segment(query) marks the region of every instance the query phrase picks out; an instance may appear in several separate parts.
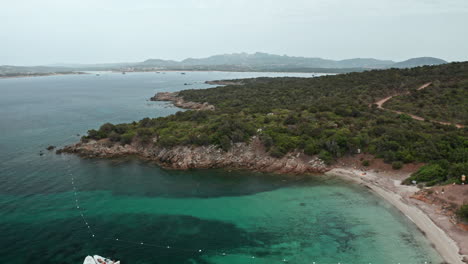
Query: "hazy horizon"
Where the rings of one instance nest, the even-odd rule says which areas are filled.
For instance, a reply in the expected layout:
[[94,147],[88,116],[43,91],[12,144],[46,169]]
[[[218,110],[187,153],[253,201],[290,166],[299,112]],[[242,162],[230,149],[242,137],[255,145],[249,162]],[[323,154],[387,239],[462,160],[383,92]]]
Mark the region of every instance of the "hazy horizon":
[[463,25],[468,24],[468,2],[463,0],[416,0],[409,3],[403,0],[383,0],[379,1],[363,0],[296,0],[285,3],[281,1],[245,1],[227,2],[216,0],[182,0],[177,2],[144,0],[134,4],[122,0],[93,2],[89,0],[75,1],[44,0],[38,1],[19,0],[14,2],[3,3],[0,13],[0,34],[3,40],[0,51],[0,65],[98,64],[103,63],[136,62],[152,58],[178,60],[189,58],[200,58],[220,54],[265,52],[273,54],[304,57],[317,57],[336,60],[355,58],[373,58],[385,60],[401,61],[416,57],[435,57],[450,61],[468,61],[468,51],[465,46],[468,41],[468,36],[461,32]]

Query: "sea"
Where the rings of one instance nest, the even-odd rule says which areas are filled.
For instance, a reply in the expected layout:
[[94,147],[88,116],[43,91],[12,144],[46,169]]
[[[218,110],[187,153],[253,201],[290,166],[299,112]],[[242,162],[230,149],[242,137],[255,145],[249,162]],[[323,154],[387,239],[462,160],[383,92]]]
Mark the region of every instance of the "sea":
[[0,264],[39,263],[81,264],[87,255],[99,255],[129,263],[196,264],[291,263],[304,264],[371,263],[380,264],[393,263],[410,264],[439,263],[443,260],[413,223],[388,203],[364,187],[341,179],[320,175],[310,176],[302,175],[294,176],[219,169],[179,171],[162,169],[155,164],[130,157],[118,159],[85,159],[69,154],[56,154],[45,149],[50,145],[62,147],[79,141],[81,136],[107,122],[116,123],[130,122],[147,117],[167,116],[182,110],[166,102],[153,102],[148,99],[157,92],[215,87],[204,82],[208,80],[287,76],[312,78],[313,74],[297,73],[214,72],[162,72],[130,73],[94,72],[90,74],[0,79]]

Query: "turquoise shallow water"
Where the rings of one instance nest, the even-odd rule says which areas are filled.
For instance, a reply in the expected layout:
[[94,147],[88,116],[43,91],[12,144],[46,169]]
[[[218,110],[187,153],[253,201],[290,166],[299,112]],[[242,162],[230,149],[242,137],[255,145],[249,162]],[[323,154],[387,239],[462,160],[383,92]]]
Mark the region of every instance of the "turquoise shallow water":
[[205,72],[181,74],[173,72],[164,74],[144,73],[44,77],[0,80],[0,248],[1,263],[81,263],[87,254],[98,254],[119,259],[126,263],[275,263],[366,263],[439,263],[441,259],[413,224],[387,203],[361,186],[321,176],[311,178],[263,174],[241,171],[210,170],[176,171],[163,170],[155,165],[132,159],[120,160],[87,160],[68,155],[56,155],[43,149],[49,145],[62,145],[76,142],[81,134],[106,122],[128,122],[148,116],[154,117],[174,113],[178,110],[165,103],[147,101],[155,92],[208,87],[203,81],[207,80],[259,76],[266,73],[235,73]]

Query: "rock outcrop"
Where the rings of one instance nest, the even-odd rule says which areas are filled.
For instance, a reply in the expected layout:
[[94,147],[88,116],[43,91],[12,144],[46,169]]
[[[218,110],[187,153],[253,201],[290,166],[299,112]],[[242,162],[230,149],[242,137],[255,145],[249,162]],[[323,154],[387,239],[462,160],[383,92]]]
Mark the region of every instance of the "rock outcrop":
[[168,101],[172,102],[175,106],[186,109],[199,110],[215,110],[215,107],[205,102],[205,103],[188,102],[183,99],[183,98],[179,96],[178,92],[161,92],[150,98],[151,101]]
[[249,144],[245,143],[235,143],[230,150],[226,152],[214,146],[178,146],[170,148],[165,148],[149,144],[143,144],[135,142],[129,145],[123,145],[106,140],[83,142],[68,146],[56,152],[59,153],[72,153],[77,154],[83,157],[96,158],[108,158],[134,155],[149,161],[153,161],[166,168],[185,170],[193,168],[223,168],[246,169],[257,171],[294,174],[311,173],[321,173],[329,170],[322,160],[315,157],[311,157],[299,152],[290,153],[281,158],[276,158],[272,157],[264,150],[263,146],[259,140],[255,138]]

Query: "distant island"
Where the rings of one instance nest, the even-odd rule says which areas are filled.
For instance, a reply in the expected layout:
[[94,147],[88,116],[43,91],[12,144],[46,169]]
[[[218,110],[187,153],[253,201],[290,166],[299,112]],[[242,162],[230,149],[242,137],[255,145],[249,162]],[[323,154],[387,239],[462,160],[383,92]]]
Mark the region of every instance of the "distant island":
[[97,64],[60,64],[49,66],[0,66],[0,77],[6,77],[14,75],[19,76],[30,76],[49,73],[91,71],[143,72],[150,71],[225,71],[248,72],[299,72],[322,73],[337,73],[360,72],[373,69],[404,68],[432,65],[438,65],[448,63],[441,59],[429,57],[414,58],[400,62],[396,62],[389,60],[381,60],[370,58],[360,58],[341,60],[333,60],[318,58],[296,57],[276,55],[272,54],[257,52],[252,54],[244,53],[238,53],[218,55],[198,59],[190,58],[180,61],[156,59],[149,59],[142,62]]
[[87,73],[80,71],[65,71],[62,69],[56,69],[45,67],[24,67],[4,66],[0,66],[0,78],[10,78],[31,77],[52,76],[56,75],[60,75],[83,74]]

